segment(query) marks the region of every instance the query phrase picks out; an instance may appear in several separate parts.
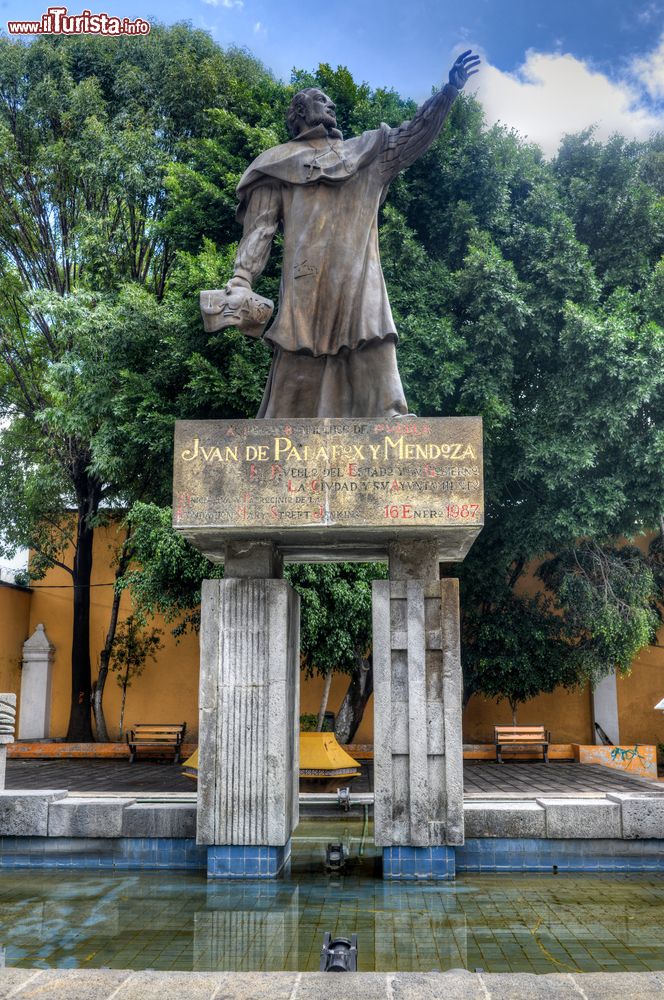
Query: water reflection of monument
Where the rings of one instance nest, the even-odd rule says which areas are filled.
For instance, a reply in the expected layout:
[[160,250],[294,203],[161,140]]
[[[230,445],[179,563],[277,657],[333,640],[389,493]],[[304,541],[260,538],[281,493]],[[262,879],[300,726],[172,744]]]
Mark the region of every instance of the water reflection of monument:
[[286,971],[299,969],[298,926],[299,920],[298,887],[292,883],[266,881],[260,884],[246,883],[233,885],[209,883],[205,909],[198,908],[194,915],[193,942],[193,970],[198,971],[228,970],[233,971]]
[[298,821],[299,599],[282,575],[283,561],[388,560],[390,579],[373,584],[373,637],[375,712],[375,836],[383,851],[386,878],[454,877],[454,845],[463,843],[462,760],[458,590],[456,580],[440,580],[439,563],[462,560],[483,525],[481,422],[475,418],[419,419],[408,413],[396,363],[396,335],[378,259],[377,213],[392,178],[422,154],[438,134],[454,98],[479,61],[467,51],[453,64],[449,84],[421,107],[411,121],[344,141],[336,127],[333,102],[315,87],[295,96],[289,114],[292,141],[260,154],[238,186],[244,229],[233,276],[223,292],[202,292],[201,301],[208,330],[235,322],[255,336],[270,309],[257,300],[250,286],[265,266],[278,224],[285,229],[280,311],[265,336],[274,349],[272,366],[258,421],[181,421],[175,429],[174,524],[205,556],[225,564],[224,580],[205,581],[202,600],[197,840],[207,846],[210,878],[271,878],[288,862],[291,834]]
[[432,896],[419,889],[396,882],[384,882],[380,888],[376,887],[373,929],[376,971],[393,971],[397,966],[400,971],[426,971],[468,968],[468,937],[466,916],[455,892]]

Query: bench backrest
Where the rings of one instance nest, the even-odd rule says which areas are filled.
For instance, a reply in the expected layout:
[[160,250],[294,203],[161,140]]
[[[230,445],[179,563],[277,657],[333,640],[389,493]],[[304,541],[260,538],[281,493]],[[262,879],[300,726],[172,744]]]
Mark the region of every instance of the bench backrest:
[[494,726],[494,737],[496,743],[540,743],[549,741],[544,725],[539,726]]
[[152,741],[161,739],[171,741],[175,739],[182,739],[184,735],[186,727],[186,723],[178,724],[139,724],[135,725],[131,731],[133,738],[142,739],[148,739]]

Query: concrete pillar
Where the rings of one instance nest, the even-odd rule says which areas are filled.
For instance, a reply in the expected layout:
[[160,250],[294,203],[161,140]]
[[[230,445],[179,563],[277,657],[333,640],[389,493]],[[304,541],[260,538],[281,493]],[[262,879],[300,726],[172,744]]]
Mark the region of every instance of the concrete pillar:
[[[617,692],[617,681],[616,672],[612,673],[602,678],[593,688],[593,722],[598,724],[614,745],[620,745],[620,737]],[[599,744],[603,742],[593,725],[594,743]]]
[[[200,644],[201,648],[197,843],[208,845],[208,876],[212,878],[267,878],[276,876],[290,858],[290,836],[298,821],[299,739],[299,597],[286,581],[239,574],[243,567],[228,561],[238,575],[220,580],[210,580],[203,583]],[[264,554],[252,551],[246,554],[249,564],[256,558],[264,571]]]
[[47,738],[50,734],[51,692],[51,679],[54,649],[47,636],[43,624],[38,624],[34,632],[23,645],[23,652],[18,736],[19,740],[35,740]]
[[17,699],[15,693],[0,693],[0,789],[5,789],[6,770],[7,744],[14,742],[15,723],[16,715],[16,703]]
[[460,655],[458,581],[439,580],[436,544],[428,543],[393,543],[390,547],[390,580],[373,583],[373,656],[375,713],[374,734],[375,843],[383,847],[384,877],[393,879],[425,877],[438,879],[454,877],[454,845],[464,843],[463,815],[462,690]]

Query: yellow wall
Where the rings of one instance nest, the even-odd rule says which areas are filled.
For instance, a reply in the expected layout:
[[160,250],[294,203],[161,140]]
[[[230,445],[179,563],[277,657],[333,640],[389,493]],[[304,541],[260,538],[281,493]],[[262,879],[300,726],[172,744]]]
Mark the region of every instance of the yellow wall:
[[[300,710],[302,714],[318,714],[324,683],[324,678],[318,675],[306,680],[303,675],[301,686],[301,701]],[[328,700],[328,710],[336,713],[340,707],[349,684],[348,675],[334,673]],[[373,694],[367,704],[363,719],[352,741],[356,743],[373,743]]]
[[[523,725],[544,725],[551,733],[551,741],[557,743],[593,743],[592,695],[588,686],[578,690],[569,691],[559,688],[548,694],[543,694],[517,707],[517,722]],[[468,743],[494,742],[494,725],[512,725],[512,713],[507,700],[498,701],[477,695],[471,698],[464,712],[463,727],[464,741]],[[520,596],[533,596],[544,587],[535,574],[539,563],[534,561],[526,567],[515,588],[515,592]]]
[[[586,688],[569,692],[560,688],[549,694],[543,694],[519,706],[517,710],[517,722],[522,725],[544,725],[551,733],[551,741],[555,743],[594,743],[592,736],[592,707],[590,690]],[[463,724],[463,737],[465,743],[493,743],[494,736],[493,729],[494,725],[512,725],[512,716],[508,701],[499,702],[477,695],[471,698],[464,713]]]
[[633,661],[631,673],[628,677],[619,678],[617,682],[619,727],[621,743],[627,744],[640,742],[650,744],[664,743],[664,711],[654,711],[654,705],[664,698],[664,627],[658,633],[656,646],[645,647]]
[[[664,697],[664,627],[657,636],[657,645],[645,647],[633,662],[630,675],[617,679],[619,726],[621,743],[637,743],[655,744],[664,741],[664,713],[654,711],[653,706]],[[569,692],[561,687],[550,694],[544,694],[518,707],[517,720],[524,725],[544,724],[551,733],[552,742],[560,743],[577,742],[594,743],[592,699],[590,687]],[[476,695],[470,701],[464,714],[464,741],[470,743],[493,742],[493,725],[511,724],[511,712],[507,701],[499,703]],[[527,566],[515,589],[522,596],[534,594],[544,586],[535,575],[538,563],[533,562]],[[641,536],[628,542],[646,552],[653,536]]]
[[[157,654],[156,663],[148,662],[143,675],[136,679],[128,690],[125,714],[125,729],[137,722],[187,722],[187,739],[196,741],[198,733],[198,667],[199,659],[198,636],[189,633],[177,642],[171,633],[173,626],[158,618],[153,624],[162,630],[163,647]],[[55,647],[52,686],[51,736],[62,736],[66,733],[70,709],[71,687],[70,679],[72,622],[71,577],[63,570],[56,568],[34,586],[29,616],[29,632],[42,622],[49,638]],[[110,615],[113,592],[112,586],[98,586],[113,583],[112,556],[119,539],[115,527],[97,528],[95,534],[91,598],[91,636],[90,645],[94,679],[96,675]],[[104,712],[111,739],[118,738],[121,692],[114,675],[110,673],[105,686]],[[302,712],[318,712],[322,690],[322,677],[302,683]],[[338,710],[348,685],[347,675],[339,674],[334,676],[328,707],[332,712]],[[356,742],[371,742],[373,738],[373,702],[371,698],[357,737]],[[131,612],[130,595],[123,595],[120,611],[120,621]]]
[[[42,622],[55,648],[51,736],[65,735],[70,707],[70,656],[72,621],[71,576],[56,567],[29,592],[9,586],[0,586],[0,689],[19,692],[20,680],[19,665],[22,641]],[[171,634],[172,626],[158,620],[154,624],[162,629],[163,647],[128,691],[124,726],[146,721],[171,722],[186,721],[188,738],[197,739],[198,637],[190,634],[177,642]],[[634,662],[631,676],[618,680],[618,701],[622,742],[664,742],[664,714],[654,712],[652,706],[664,697],[664,628],[655,646],[645,648]],[[541,695],[519,707],[517,717],[521,724],[543,724],[551,731],[553,743],[592,742],[592,699],[588,688],[570,692],[561,690]],[[94,678],[109,619],[113,589],[112,555],[119,538],[114,527],[95,531],[93,584],[112,584],[105,586],[93,586],[91,596],[91,654]],[[511,723],[510,706],[475,695],[464,712],[464,741],[471,743],[492,741],[493,725]],[[104,707],[110,736],[117,739],[120,708],[120,690],[112,673],[107,680]],[[302,681],[301,712],[317,713],[324,680],[320,677]],[[337,674],[333,679],[328,708],[337,712],[348,685],[347,675]],[[370,699],[355,741],[364,744],[373,742],[373,699]],[[531,593],[540,586],[530,568],[519,583],[521,593]],[[121,618],[131,612],[131,601],[126,594],[121,603]]]
[[[159,619],[153,625],[162,629],[163,648],[158,652],[156,662],[148,661],[142,676],[136,679],[128,690],[125,714],[125,729],[137,722],[187,722],[187,738],[196,739],[198,730],[198,642],[196,636],[188,635],[178,642],[171,635],[172,626]],[[41,622],[55,648],[52,682],[51,736],[65,736],[69,717],[71,690],[72,597],[70,575],[56,567],[34,586],[30,612],[30,632]],[[108,527],[95,530],[91,598],[90,645],[93,679],[97,676],[100,651],[103,647],[109,620],[113,594],[112,554],[118,540],[116,528]],[[111,739],[118,737],[121,693],[112,672],[105,683],[104,712]],[[120,621],[131,612],[131,599],[125,593],[120,605]]]
[[31,592],[0,581],[0,691],[17,693],[17,706],[20,694],[22,646],[29,635],[29,616]]

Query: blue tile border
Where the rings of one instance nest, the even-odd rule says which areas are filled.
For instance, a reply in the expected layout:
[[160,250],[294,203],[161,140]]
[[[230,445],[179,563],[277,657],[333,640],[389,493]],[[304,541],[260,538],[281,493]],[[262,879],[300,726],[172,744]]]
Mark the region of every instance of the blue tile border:
[[[383,849],[383,877],[387,880],[452,880],[456,873],[551,872],[554,868],[561,872],[664,872],[664,839],[623,840],[598,839],[471,838],[462,846],[415,847],[411,846],[387,847]],[[0,836],[0,870],[23,868],[109,870],[192,870],[206,872],[210,879],[275,879],[289,868],[291,841],[285,847],[224,845],[200,846],[191,838],[96,838],[16,837]]]
[[8,837],[0,837],[0,869],[36,868],[64,870],[78,869],[93,870],[187,870],[207,872],[208,878],[253,879],[272,879],[282,874],[290,863],[291,843],[281,847],[259,846],[217,846],[197,845],[194,839],[174,838],[104,838]]
[[593,873],[622,872],[664,872],[664,839],[623,840],[608,839],[471,838],[463,846],[426,848],[401,846],[383,848],[383,879],[404,881],[450,880],[455,878],[456,873],[500,873],[529,872],[551,873],[554,869],[560,872]]
[[664,871],[664,840],[569,839],[490,838],[468,839],[464,845],[456,848],[456,868],[458,872],[551,872],[555,867],[558,871],[581,872],[605,872]]
[[13,868],[82,869],[93,870],[98,869],[147,870],[163,869],[206,870],[207,848],[198,846],[193,839],[175,838],[108,838],[0,837],[0,868]]
[[447,846],[425,847],[399,846],[383,848],[383,876],[384,880],[417,881],[431,880],[436,881],[455,879],[455,849]]
[[285,846],[231,845],[216,845],[207,847],[207,879],[273,879],[281,875],[290,863],[291,840]]

